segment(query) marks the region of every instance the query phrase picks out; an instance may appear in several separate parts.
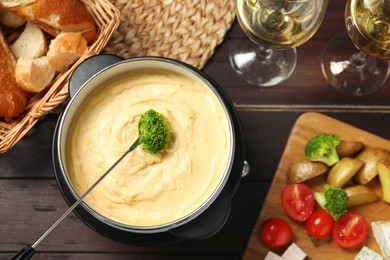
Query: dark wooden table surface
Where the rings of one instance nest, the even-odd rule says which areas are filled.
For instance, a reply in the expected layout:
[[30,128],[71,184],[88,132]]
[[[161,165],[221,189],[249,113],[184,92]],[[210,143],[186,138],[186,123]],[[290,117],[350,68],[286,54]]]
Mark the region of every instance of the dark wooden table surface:
[[[344,1],[331,0],[325,19],[319,30],[312,39],[298,48],[298,64],[292,77],[286,82],[274,88],[262,89],[248,85],[232,72],[229,62],[229,49],[234,41],[248,41],[236,22],[227,35],[225,41],[216,50],[215,54],[203,70],[217,81],[230,97],[234,104],[240,117],[245,136],[246,158],[251,167],[250,174],[242,180],[232,202],[231,214],[224,228],[213,237],[198,241],[185,241],[169,245],[155,246],[137,246],[118,243],[100,235],[83,224],[73,213],[49,236],[43,241],[33,259],[240,259],[278,164],[293,125],[300,115],[308,111],[320,112],[390,140],[390,88],[389,83],[377,93],[364,97],[346,97],[334,90],[325,80],[322,74],[320,64],[321,53],[329,39],[344,30],[343,21]],[[27,243],[34,243],[68,208],[58,189],[52,168],[51,151],[53,132],[57,118],[57,114],[50,114],[42,120],[13,148],[0,156],[0,259],[9,259]]]

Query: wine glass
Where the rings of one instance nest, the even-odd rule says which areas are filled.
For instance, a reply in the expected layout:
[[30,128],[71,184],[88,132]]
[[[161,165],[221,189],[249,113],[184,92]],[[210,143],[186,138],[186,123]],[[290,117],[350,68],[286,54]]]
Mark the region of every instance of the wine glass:
[[308,41],[318,29],[324,17],[329,0],[236,0],[235,3],[237,18],[242,29],[251,41],[236,41],[233,45],[230,51],[230,60],[233,70],[251,85],[265,87],[269,87],[277,85],[288,79],[294,71],[296,65],[297,55],[296,47]]
[[323,52],[322,59],[322,70],[328,82],[340,92],[350,96],[364,96],[374,93],[386,83],[389,76],[390,70],[388,59],[390,59],[390,1],[386,0],[348,0],[345,11],[345,20],[346,32],[335,37],[328,43]]

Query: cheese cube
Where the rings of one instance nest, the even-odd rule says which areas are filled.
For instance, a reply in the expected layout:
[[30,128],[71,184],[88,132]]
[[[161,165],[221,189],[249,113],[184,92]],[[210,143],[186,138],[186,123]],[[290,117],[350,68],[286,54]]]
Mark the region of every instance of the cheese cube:
[[302,260],[306,258],[306,253],[294,243],[292,243],[283,254],[282,257],[285,260]]
[[365,246],[363,246],[361,250],[359,252],[355,257],[354,260],[383,260],[383,257],[374,251]]
[[265,257],[264,260],[284,260],[284,259],[280,257],[280,256],[276,254],[271,251],[269,251]]
[[372,228],[374,236],[381,250],[383,255],[386,260],[390,260],[390,221],[377,221],[371,223]]

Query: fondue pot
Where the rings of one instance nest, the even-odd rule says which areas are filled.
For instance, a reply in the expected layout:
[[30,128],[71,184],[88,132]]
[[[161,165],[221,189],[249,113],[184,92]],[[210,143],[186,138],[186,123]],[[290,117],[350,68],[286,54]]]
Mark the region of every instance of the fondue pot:
[[227,168],[221,181],[207,201],[194,211],[186,216],[173,222],[161,225],[142,227],[122,224],[112,220],[96,212],[84,202],[75,208],[74,212],[84,223],[99,233],[117,241],[136,245],[169,243],[182,240],[203,239],[216,234],[223,226],[228,218],[230,212],[231,200],[239,184],[241,177],[246,175],[249,171],[249,166],[244,160],[244,150],[243,135],[238,116],[232,103],[222,89],[208,76],[194,67],[176,60],[158,57],[143,57],[126,59],[113,55],[97,55],[85,60],[76,68],[69,82],[69,90],[70,98],[69,102],[60,116],[55,130],[52,153],[54,171],[59,188],[66,202],[71,206],[79,197],[73,187],[66,170],[67,133],[72,124],[72,120],[77,113],[80,106],[94,91],[102,86],[107,82],[129,71],[141,69],[159,69],[166,70],[199,80],[212,90],[218,98],[223,107],[230,124],[232,148]]

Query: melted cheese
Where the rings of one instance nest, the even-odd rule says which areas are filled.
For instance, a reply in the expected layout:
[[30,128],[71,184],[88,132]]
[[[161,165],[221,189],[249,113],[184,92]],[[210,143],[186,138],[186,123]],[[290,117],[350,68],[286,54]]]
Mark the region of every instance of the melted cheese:
[[138,226],[149,226],[169,223],[185,216],[197,209],[209,198],[220,184],[227,169],[231,152],[231,134],[229,122],[221,102],[209,87],[181,75],[159,70],[154,71],[139,71],[127,75],[107,85],[102,92],[97,93],[80,108],[80,113],[69,136],[69,151],[66,171],[77,194],[82,194],[125,152],[138,136],[138,124],[140,116],[149,109],[153,109],[163,114],[167,119],[172,131],[171,139],[165,151],[152,155],[144,151],[140,146],[126,157],[85,199],[86,203],[100,214],[120,223]]

